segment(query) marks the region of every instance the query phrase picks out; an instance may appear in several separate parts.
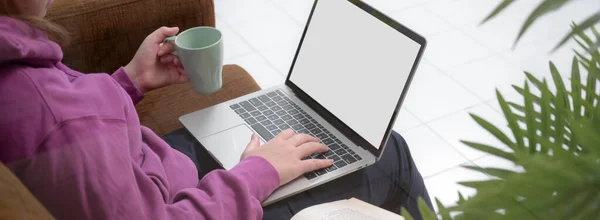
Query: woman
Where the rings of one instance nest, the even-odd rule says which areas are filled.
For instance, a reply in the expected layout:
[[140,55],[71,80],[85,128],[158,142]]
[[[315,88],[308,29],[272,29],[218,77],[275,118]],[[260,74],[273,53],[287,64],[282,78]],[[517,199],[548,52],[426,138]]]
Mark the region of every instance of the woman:
[[[258,136],[253,135],[238,165],[230,171],[218,169],[209,173],[201,172],[203,176],[200,181],[194,163],[197,159],[194,154],[185,155],[174,149],[150,130],[140,125],[134,106],[148,90],[189,81],[177,57],[169,53],[175,49],[172,44],[162,44],[163,40],[178,33],[178,28],[159,28],[145,39],[131,62],[112,74],[83,74],[70,69],[61,63],[62,51],[57,42],[66,42],[66,35],[62,28],[42,19],[52,0],[0,0],[0,117],[0,158],[54,216],[61,219],[253,219],[268,218],[289,218],[300,209],[317,203],[350,197],[356,197],[396,211],[401,204],[416,214],[415,198],[422,195],[428,202],[428,196],[420,176],[401,137],[394,133],[383,160],[368,168],[268,207],[263,211],[260,203],[278,187],[309,171],[331,166],[332,160],[300,160],[313,153],[328,151],[316,138],[286,130],[261,147]],[[198,148],[190,135],[180,130],[164,137],[176,148],[188,153]]]

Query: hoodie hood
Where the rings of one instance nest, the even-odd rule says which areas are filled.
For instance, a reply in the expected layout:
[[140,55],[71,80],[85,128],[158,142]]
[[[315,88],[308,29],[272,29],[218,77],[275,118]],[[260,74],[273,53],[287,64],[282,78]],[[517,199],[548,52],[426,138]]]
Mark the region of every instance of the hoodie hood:
[[16,63],[39,67],[51,66],[63,59],[63,54],[60,46],[53,41],[49,40],[45,32],[28,24],[20,20],[4,16],[0,16],[0,65],[6,65]]

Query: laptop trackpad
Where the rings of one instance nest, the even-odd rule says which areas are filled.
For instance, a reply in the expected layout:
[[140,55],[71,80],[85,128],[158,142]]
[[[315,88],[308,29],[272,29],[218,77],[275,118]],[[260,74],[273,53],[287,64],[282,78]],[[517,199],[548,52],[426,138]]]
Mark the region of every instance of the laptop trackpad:
[[[242,154],[250,141],[253,132],[244,124],[239,125],[209,136],[201,139],[199,141],[226,170],[229,170],[239,163]],[[261,146],[263,143],[261,139]]]

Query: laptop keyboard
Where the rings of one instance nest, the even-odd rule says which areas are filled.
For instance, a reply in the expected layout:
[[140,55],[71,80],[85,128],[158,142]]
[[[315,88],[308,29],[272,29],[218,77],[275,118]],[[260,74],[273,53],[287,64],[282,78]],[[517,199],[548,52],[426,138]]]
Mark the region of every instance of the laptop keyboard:
[[[292,128],[296,133],[308,134],[320,138],[321,142],[329,147],[329,151],[321,154],[311,154],[309,158],[327,159],[333,159],[335,164],[329,167],[304,174],[305,178],[312,179],[350,164],[362,160],[362,158],[332,134],[291,100],[282,91],[278,90],[229,106],[243,119],[262,137],[268,142],[283,130]],[[303,159],[309,159],[308,157]]]

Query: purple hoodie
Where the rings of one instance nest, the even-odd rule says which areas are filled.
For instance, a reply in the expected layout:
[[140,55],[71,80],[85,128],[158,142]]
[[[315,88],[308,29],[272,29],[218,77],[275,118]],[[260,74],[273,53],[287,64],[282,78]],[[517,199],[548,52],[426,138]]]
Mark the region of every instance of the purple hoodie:
[[113,74],[83,74],[72,70],[61,63],[62,52],[60,47],[48,39],[44,32],[18,20],[0,16],[0,158],[55,217],[61,219],[256,219],[262,218],[261,202],[279,186],[279,177],[274,167],[261,157],[248,157],[230,171],[220,170],[212,171],[199,182],[195,166],[189,158],[172,148],[148,128],[141,126],[134,106],[143,96],[121,68]]

